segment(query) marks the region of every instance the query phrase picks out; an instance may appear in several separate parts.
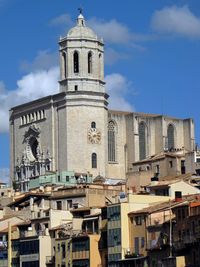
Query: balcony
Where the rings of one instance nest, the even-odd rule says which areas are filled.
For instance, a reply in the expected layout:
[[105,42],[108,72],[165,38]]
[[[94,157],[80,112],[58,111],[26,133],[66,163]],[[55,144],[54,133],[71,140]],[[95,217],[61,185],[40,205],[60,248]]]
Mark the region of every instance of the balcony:
[[49,235],[48,233],[48,229],[44,230],[38,231],[33,230],[27,231],[21,231],[20,234],[20,238],[24,238],[38,236],[45,236]]
[[192,235],[187,235],[178,240],[175,240],[173,243],[174,248],[177,250],[181,250],[187,248],[187,246],[193,245],[196,241],[197,243],[197,240],[196,235],[190,234]]
[[192,235],[184,236],[183,239],[184,244],[187,244],[185,245],[190,244],[194,244],[192,243],[196,242],[196,236],[191,234]]
[[49,211],[36,211],[32,213],[32,219],[42,219],[46,218],[49,219],[50,215]]
[[135,248],[131,247],[132,248],[126,248],[122,249],[124,250],[124,257],[127,258],[135,258],[139,257],[139,254],[135,252]]
[[46,264],[49,265],[56,263],[55,262],[55,256],[46,256]]
[[0,266],[3,267],[8,267],[8,260],[6,259],[0,259]]
[[87,251],[85,250],[86,251],[82,250],[84,251],[74,251],[72,252],[72,256],[73,260],[80,259],[89,259],[90,257],[88,249]]
[[180,241],[174,241],[173,244],[173,248],[174,246],[175,250],[179,251],[177,250],[181,250],[185,248],[185,244],[184,244],[183,240],[178,240]]

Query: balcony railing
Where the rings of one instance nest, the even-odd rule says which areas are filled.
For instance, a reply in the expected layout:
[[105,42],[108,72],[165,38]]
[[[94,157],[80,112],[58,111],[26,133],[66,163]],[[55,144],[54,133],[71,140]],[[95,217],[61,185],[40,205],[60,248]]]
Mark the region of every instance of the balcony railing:
[[187,235],[189,236],[184,236],[183,240],[184,244],[190,244],[195,242],[196,240],[196,236],[194,235]]
[[7,267],[8,265],[8,260],[6,259],[0,259],[0,266],[3,267]]
[[20,238],[23,238],[37,236],[44,236],[49,235],[48,232],[49,231],[44,230],[36,231],[33,230],[29,231],[21,231],[20,234]]
[[174,248],[177,250],[183,249],[187,247],[188,245],[192,245],[193,243],[197,241],[196,235],[187,235],[178,240],[175,240],[173,243]]
[[129,247],[131,248],[125,248],[123,249],[124,253],[124,257],[127,258],[136,258],[140,255],[137,253],[136,252],[134,247]]

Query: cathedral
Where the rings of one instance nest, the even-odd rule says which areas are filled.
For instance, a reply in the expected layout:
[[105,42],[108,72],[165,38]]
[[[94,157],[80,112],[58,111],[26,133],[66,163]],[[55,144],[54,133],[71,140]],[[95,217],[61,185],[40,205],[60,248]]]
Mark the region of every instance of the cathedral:
[[188,151],[194,151],[194,124],[192,119],[179,119],[167,116],[134,112],[108,110],[109,96],[106,92],[106,85],[104,81],[104,41],[98,37],[93,30],[88,27],[82,14],[79,14],[75,27],[69,30],[68,34],[59,40],[60,67],[60,90],[57,94],[44,97],[31,102],[14,107],[10,111],[10,122],[11,178],[13,182],[18,182],[22,191],[28,190],[28,182],[35,177],[50,172],[73,171],[79,173],[88,173],[94,178],[100,175],[107,178],[126,179],[133,163],[148,158],[165,151],[184,149]]

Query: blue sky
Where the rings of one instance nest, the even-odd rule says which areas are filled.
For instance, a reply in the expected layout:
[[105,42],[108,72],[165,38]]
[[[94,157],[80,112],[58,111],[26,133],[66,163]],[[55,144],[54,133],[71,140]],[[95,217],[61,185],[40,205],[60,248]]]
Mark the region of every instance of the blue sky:
[[86,0],[82,1],[74,0],[61,0],[57,1],[47,0],[0,0],[0,144],[1,153],[0,160],[0,178],[5,179],[8,174],[9,158],[8,111],[10,107],[39,97],[58,92],[57,80],[59,79],[58,56],[58,47],[57,43],[60,35],[65,35],[70,27],[74,25],[78,13],[77,8],[82,5],[84,15],[89,25],[105,40],[105,73],[107,85],[107,90],[110,95],[110,108],[163,114],[183,118],[193,117],[196,125],[196,141],[200,142],[200,113],[199,109],[200,89],[200,0],[139,0],[109,1],[104,0],[98,1]]

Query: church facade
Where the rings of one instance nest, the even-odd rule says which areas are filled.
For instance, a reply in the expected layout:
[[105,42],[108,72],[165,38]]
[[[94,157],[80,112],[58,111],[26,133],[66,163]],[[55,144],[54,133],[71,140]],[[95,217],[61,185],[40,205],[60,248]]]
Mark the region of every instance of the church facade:
[[126,179],[128,172],[132,170],[132,163],[152,156],[163,151],[184,149],[188,151],[194,151],[194,124],[192,119],[179,119],[161,115],[108,110],[109,97],[106,91],[106,86],[104,80],[104,47],[103,40],[98,38],[96,34],[86,25],[84,17],[81,13],[78,17],[76,26],[71,29],[65,37],[61,38],[59,42],[60,64],[60,92],[10,109],[10,121],[11,179],[19,184],[22,191],[28,190],[28,183],[30,179],[49,172],[71,171],[90,174],[94,178],[99,175],[110,178]]

